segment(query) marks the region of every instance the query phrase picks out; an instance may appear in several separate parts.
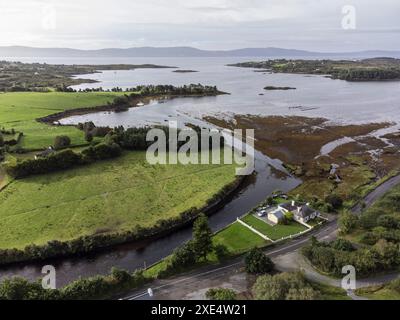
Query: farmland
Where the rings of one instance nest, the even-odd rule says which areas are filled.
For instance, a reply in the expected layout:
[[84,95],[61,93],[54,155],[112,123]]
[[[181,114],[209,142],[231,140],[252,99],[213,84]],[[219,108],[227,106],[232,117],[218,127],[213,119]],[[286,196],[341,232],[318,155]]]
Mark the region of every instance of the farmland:
[[67,93],[51,92],[47,93],[20,92],[16,93],[0,93],[0,126],[8,130],[13,129],[16,131],[23,132],[24,136],[20,144],[24,149],[44,149],[53,143],[56,136],[63,135],[68,135],[71,139],[73,145],[77,145],[86,143],[83,133],[74,127],[64,126],[50,126],[36,121],[36,119],[42,117],[67,110],[84,107],[93,107],[106,104],[122,93],[106,92],[82,93]]
[[0,248],[22,248],[32,243],[40,245],[52,240],[66,241],[86,235],[115,233],[130,230],[137,226],[144,227],[155,226],[159,220],[179,217],[180,213],[191,208],[200,208],[207,204],[208,200],[225,186],[235,180],[234,165],[182,165],[152,166],[147,163],[144,152],[127,152],[121,157],[114,160],[98,162],[92,165],[55,173],[32,177],[21,180],[16,180],[0,193]]

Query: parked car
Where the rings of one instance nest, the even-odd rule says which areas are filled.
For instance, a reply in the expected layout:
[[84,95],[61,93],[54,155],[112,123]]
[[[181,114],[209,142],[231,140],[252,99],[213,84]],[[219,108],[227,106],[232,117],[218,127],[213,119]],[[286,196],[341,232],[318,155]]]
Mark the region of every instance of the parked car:
[[263,210],[257,213],[257,214],[259,217],[263,217],[267,214],[266,210]]

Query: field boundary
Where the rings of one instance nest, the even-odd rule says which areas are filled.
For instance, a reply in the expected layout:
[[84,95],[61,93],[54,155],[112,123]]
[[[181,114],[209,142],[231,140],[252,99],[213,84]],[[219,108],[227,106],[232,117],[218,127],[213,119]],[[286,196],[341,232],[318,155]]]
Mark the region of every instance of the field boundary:
[[[316,227],[314,226],[306,225],[299,223],[302,225],[306,226],[307,228],[306,230],[280,238],[276,240],[273,240],[266,235],[257,230],[242,220],[240,219],[246,216],[245,214],[243,217],[237,218],[237,222],[244,226],[250,230],[264,239],[273,243],[274,244],[276,244],[289,239],[293,239],[301,236],[311,231]],[[321,225],[322,223],[321,221],[317,226]],[[294,222],[298,223],[297,221]]]
[[271,243],[275,243],[277,242],[271,239],[254,228],[243,221],[241,219],[237,218],[237,222],[239,222],[239,223],[247,228],[264,239],[265,240],[273,242]]

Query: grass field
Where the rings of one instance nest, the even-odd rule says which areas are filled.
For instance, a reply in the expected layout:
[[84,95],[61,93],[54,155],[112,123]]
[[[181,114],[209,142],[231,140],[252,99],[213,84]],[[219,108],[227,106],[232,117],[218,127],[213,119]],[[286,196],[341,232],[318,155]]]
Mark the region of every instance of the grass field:
[[112,101],[116,96],[124,93],[94,92],[96,93],[67,93],[51,92],[47,93],[19,92],[14,93],[0,93],[0,126],[8,130],[13,128],[17,131],[23,132],[24,136],[21,142],[21,146],[27,149],[38,149],[45,148],[53,144],[55,135],[68,135],[71,139],[73,144],[81,144],[85,142],[83,133],[77,129],[73,127],[52,126],[37,122],[35,119],[66,110],[84,107],[93,107],[106,104],[108,101]]
[[271,226],[250,214],[241,219],[243,221],[255,229],[268,237],[273,240],[278,240],[285,237],[296,234],[303,231],[307,230],[306,227],[296,222],[292,222],[287,225],[279,225]]
[[144,152],[129,152],[119,158],[61,172],[39,176],[34,176],[21,180],[16,180],[0,193],[0,248],[22,248],[31,243],[43,244],[50,240],[69,240],[84,235],[103,233],[112,233],[131,229],[138,225],[145,227],[153,226],[159,220],[178,216],[182,212],[193,207],[199,208],[205,205],[209,198],[235,179],[235,165],[162,165],[152,166],[147,163]]
[[400,292],[397,291],[393,289],[389,288],[389,286],[378,286],[374,287],[370,287],[358,289],[356,290],[356,294],[360,296],[365,297],[371,300],[400,300]]
[[215,235],[213,240],[215,244],[221,244],[226,246],[231,254],[239,254],[247,251],[255,247],[260,247],[264,246],[269,243],[261,237],[239,223],[236,222],[220,232]]
[[321,293],[321,298],[324,300],[352,300],[347,294],[347,293],[344,289],[332,286],[325,284],[315,282],[311,282],[311,285],[313,288]]

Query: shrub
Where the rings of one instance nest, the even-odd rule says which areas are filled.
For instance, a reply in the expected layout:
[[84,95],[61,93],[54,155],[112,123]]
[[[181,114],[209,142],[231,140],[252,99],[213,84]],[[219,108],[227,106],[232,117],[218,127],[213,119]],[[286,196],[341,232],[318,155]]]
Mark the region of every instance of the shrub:
[[227,257],[229,254],[229,252],[226,246],[222,244],[218,244],[214,246],[214,251],[217,258],[220,261]]
[[257,248],[254,248],[246,255],[245,260],[245,266],[246,272],[247,272],[251,274],[261,274],[268,273],[272,271],[274,267],[274,265],[271,259],[265,255],[261,249]]
[[345,239],[340,238],[335,240],[331,243],[331,247],[334,249],[344,251],[353,251],[356,249],[352,246],[354,245],[349,241]]
[[209,289],[206,293],[206,298],[210,300],[236,300],[237,295],[235,291],[231,289],[217,288],[211,288],[213,289]]
[[93,134],[91,132],[85,131],[84,137],[85,141],[90,142],[94,141],[93,140]]
[[330,204],[333,209],[336,210],[341,208],[343,204],[343,201],[341,197],[337,195],[333,194],[326,196],[325,201],[329,204]]
[[119,269],[115,267],[114,266],[111,270],[111,276],[116,282],[121,283],[125,283],[130,281],[131,279],[131,275],[128,271]]
[[115,143],[109,144],[103,143],[101,143],[94,146],[91,146],[87,148],[82,151],[83,159],[88,162],[92,162],[92,161],[108,159],[117,157],[121,155],[121,149],[119,145]]
[[379,227],[380,226],[390,229],[396,229],[399,225],[399,224],[398,220],[394,217],[389,215],[382,215],[377,219],[377,223]]
[[394,280],[389,283],[388,287],[393,290],[399,293],[400,293],[400,278],[398,278]]
[[70,146],[71,142],[71,139],[67,136],[56,136],[54,142],[54,148],[57,150],[59,150],[67,147]]
[[75,153],[71,150],[64,150],[59,152],[52,154],[45,158],[32,159],[28,159],[21,162],[17,162],[13,164],[8,164],[6,167],[7,172],[15,178],[19,178],[35,174],[41,174],[69,168],[81,164],[82,160],[80,155]]
[[196,254],[193,247],[193,242],[189,242],[174,250],[173,254],[171,258],[171,264],[174,269],[178,269],[182,267],[193,266],[196,262]]
[[283,273],[272,276],[270,275],[265,275],[258,277],[252,289],[252,292],[256,300],[314,300],[319,298],[319,293],[312,288],[305,279],[304,275],[299,272],[294,273]]
[[341,276],[342,268],[345,265],[352,265],[356,268],[358,275],[366,276],[379,271],[390,270],[396,267],[400,264],[400,256],[398,246],[385,240],[381,240],[372,248],[362,248],[350,251],[346,250],[345,251],[334,248],[337,243],[333,242],[332,243],[314,242],[302,248],[302,254],[315,266],[322,271],[337,276]]
[[339,224],[340,232],[344,234],[347,234],[354,229],[357,225],[358,221],[358,217],[350,212],[346,211],[347,212],[344,212],[340,215],[338,223]]

